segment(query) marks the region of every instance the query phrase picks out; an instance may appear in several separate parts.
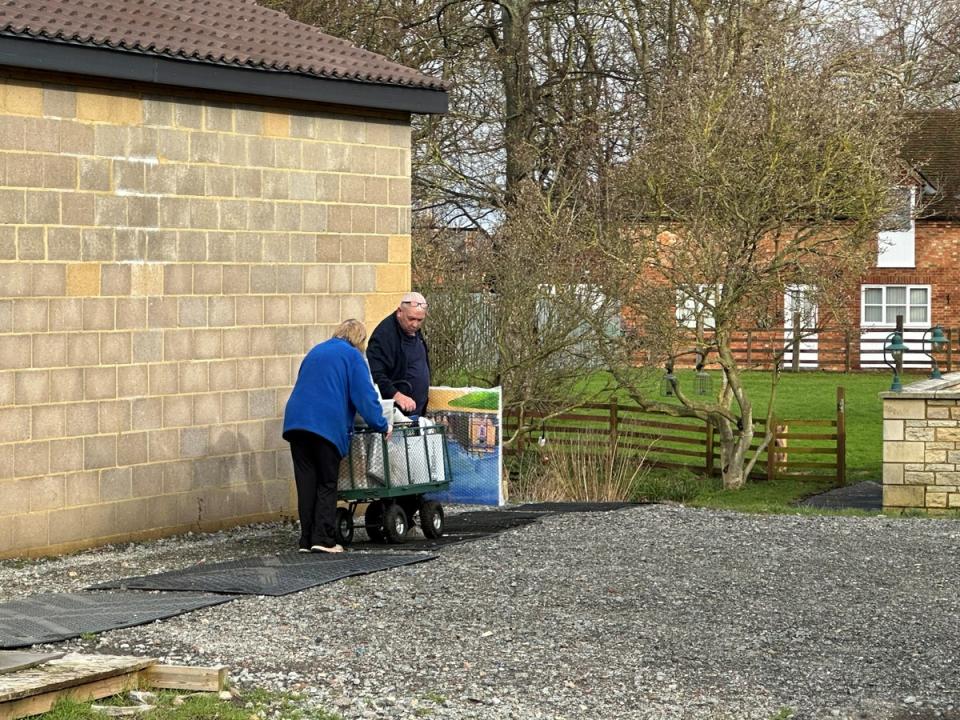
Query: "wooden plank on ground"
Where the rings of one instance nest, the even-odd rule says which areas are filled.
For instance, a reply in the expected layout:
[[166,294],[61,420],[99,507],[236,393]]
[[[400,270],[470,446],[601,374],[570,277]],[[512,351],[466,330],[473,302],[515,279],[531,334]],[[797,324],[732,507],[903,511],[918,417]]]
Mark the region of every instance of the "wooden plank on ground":
[[0,675],[0,720],[11,720],[47,712],[62,698],[70,698],[80,701],[85,701],[114,695],[137,687],[141,670],[156,663],[155,659],[129,656],[94,655],[71,653],[43,664]]
[[156,659],[129,656],[97,655],[70,653],[43,665],[0,675],[0,703],[2,703],[45,692],[50,692],[133,672],[137,672],[156,663]]
[[12,672],[43,664],[64,656],[66,652],[50,653],[45,653],[21,651],[0,651],[0,674]]
[[138,688],[138,671],[132,671],[91,682],[85,682],[75,686],[25,697],[8,702],[0,703],[0,720],[14,720],[48,712],[62,699],[67,698],[80,702],[84,702],[112,696]]
[[155,688],[175,689],[212,692],[226,689],[228,678],[228,668],[222,665],[206,667],[200,667],[169,665],[153,665],[141,671],[140,676],[143,685]]

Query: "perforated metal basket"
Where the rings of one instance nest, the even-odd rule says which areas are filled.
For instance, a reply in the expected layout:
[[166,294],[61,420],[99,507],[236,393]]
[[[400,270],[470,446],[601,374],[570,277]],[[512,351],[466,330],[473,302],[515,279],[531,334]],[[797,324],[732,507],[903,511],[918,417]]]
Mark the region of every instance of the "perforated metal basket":
[[342,461],[339,469],[338,488],[341,497],[352,495],[357,499],[364,497],[383,497],[395,495],[416,494],[448,487],[450,479],[450,468],[443,426],[396,425],[389,441],[385,435],[366,428],[356,428],[351,438],[350,452]]

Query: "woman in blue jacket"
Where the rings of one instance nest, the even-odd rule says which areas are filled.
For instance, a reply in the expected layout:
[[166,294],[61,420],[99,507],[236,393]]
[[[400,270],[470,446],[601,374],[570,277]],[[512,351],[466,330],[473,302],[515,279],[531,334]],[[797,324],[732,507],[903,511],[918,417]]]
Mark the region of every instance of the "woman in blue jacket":
[[301,528],[299,552],[343,552],[335,538],[336,499],[339,463],[349,451],[350,435],[355,416],[358,412],[370,427],[380,432],[387,432],[389,428],[380,406],[379,399],[363,355],[366,343],[366,329],[360,321],[351,319],[340,324],[330,339],[313,347],[302,362],[295,385],[285,408],[283,436],[290,444],[298,497],[298,511]]

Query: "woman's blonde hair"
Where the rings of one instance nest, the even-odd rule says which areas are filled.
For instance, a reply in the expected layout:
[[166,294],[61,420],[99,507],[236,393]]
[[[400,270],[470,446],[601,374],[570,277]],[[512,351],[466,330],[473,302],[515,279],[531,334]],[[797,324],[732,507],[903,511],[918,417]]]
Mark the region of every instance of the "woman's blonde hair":
[[365,352],[367,335],[365,327],[359,320],[353,319],[347,319],[340,324],[333,333],[333,337],[343,339],[359,350],[361,353]]

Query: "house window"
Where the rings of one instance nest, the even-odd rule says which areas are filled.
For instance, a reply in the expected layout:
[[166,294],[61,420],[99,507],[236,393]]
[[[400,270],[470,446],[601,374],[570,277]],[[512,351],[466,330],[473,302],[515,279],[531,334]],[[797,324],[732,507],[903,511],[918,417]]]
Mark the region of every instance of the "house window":
[[870,285],[862,287],[862,308],[861,317],[863,326],[895,326],[897,315],[903,315],[905,327],[927,327],[930,323],[930,286],[896,285]]
[[915,203],[915,193],[913,188],[896,188],[891,191],[891,210],[882,221],[881,230],[878,234],[878,248],[877,267],[915,267],[915,225],[914,221]]
[[676,318],[679,326],[691,329],[696,329],[698,325],[698,319],[702,321],[702,328],[713,329],[715,326],[713,312],[716,302],[718,288],[714,286],[702,285],[698,285],[688,288],[681,288],[677,290]]

